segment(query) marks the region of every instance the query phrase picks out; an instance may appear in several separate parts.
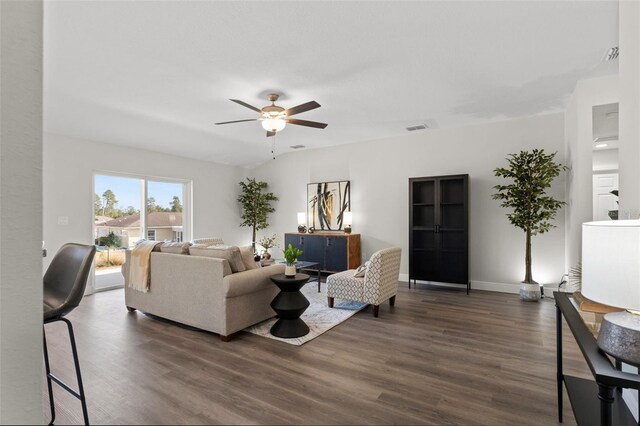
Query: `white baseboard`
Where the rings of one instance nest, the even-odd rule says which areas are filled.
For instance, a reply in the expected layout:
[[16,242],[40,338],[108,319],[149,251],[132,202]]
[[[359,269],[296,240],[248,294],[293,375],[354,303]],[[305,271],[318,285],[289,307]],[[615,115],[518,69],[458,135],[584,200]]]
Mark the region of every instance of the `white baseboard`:
[[[501,283],[477,281],[471,280],[471,290],[481,290],[498,292],[515,294],[519,294],[520,287],[519,283]],[[432,284],[449,287],[459,288],[463,288],[461,285],[428,281],[417,280],[417,284]],[[557,291],[558,284],[544,284],[545,295],[551,298],[553,291]],[[409,278],[408,274],[399,274],[399,281],[408,282]]]

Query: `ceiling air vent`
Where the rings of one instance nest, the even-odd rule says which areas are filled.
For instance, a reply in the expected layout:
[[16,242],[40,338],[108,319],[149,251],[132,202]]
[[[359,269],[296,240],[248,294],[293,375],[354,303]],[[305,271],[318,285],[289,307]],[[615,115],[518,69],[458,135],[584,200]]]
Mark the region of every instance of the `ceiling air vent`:
[[425,130],[429,128],[430,127],[425,124],[418,124],[420,125],[411,126],[406,128],[407,131],[410,131]]
[[598,137],[593,140],[593,143],[600,143],[605,142],[618,140],[618,135],[614,135],[610,136]]
[[603,59],[603,61],[611,61],[617,59],[619,55],[619,48],[620,47],[617,46],[613,47],[608,51]]
[[290,148],[295,149],[301,149],[307,147],[304,145],[292,145],[294,146],[290,146]]

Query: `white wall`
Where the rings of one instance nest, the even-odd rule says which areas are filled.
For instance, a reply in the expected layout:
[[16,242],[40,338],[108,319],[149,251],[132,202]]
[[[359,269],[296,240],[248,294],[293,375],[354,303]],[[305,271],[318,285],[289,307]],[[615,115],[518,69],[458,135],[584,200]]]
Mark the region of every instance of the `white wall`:
[[[44,134],[44,238],[51,257],[66,242],[93,244],[92,229],[93,222],[92,211],[94,197],[92,180],[94,171],[136,174],[149,176],[192,180],[193,196],[193,237],[218,236],[233,244],[250,244],[250,233],[247,228],[240,228],[240,211],[237,199],[240,181],[246,173],[244,169],[147,151],[48,134]],[[65,216],[69,218],[67,225],[58,225],[58,216]]]
[[[376,250],[390,246],[400,246],[403,250],[401,274],[408,274],[408,178],[414,177],[469,173],[470,177],[470,276],[472,287],[517,292],[519,283],[524,277],[524,233],[508,223],[506,212],[492,198],[492,187],[500,182],[492,173],[495,167],[506,165],[505,157],[509,154],[532,148],[543,148],[549,152],[559,151],[556,160],[564,162],[563,138],[564,122],[562,113],[484,125],[428,131],[375,141],[286,154],[253,170],[256,177],[269,183],[270,189],[280,198],[276,212],[270,220],[271,226],[265,233],[296,232],[296,212],[305,211],[306,183],[328,180],[350,180],[353,217],[353,233],[361,233],[363,258],[367,258]],[[564,272],[564,213],[560,212],[556,221],[558,228],[549,233],[535,237],[533,241],[533,257],[534,279],[542,283],[557,283]],[[551,189],[554,196],[564,200],[564,177],[560,177]]]
[[0,210],[0,424],[42,424],[42,384],[44,376],[42,356],[42,279],[41,270],[42,208],[42,29],[43,7],[40,1],[5,2],[0,1]]
[[582,80],[577,83],[576,88],[567,105],[565,116],[565,153],[567,165],[572,169],[568,172],[566,183],[566,200],[569,207],[565,210],[566,228],[566,270],[575,265],[581,258],[581,224],[592,220],[593,214],[593,132],[592,128],[593,114],[593,106],[618,102],[618,75],[612,75],[603,77]]

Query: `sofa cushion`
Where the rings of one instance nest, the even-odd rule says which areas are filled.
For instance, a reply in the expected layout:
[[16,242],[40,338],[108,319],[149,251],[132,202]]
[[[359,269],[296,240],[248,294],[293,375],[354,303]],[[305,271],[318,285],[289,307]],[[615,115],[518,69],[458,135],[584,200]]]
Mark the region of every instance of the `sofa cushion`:
[[218,245],[216,246],[210,246],[205,248],[192,246],[189,249],[190,254],[196,256],[204,256],[224,259],[228,260],[230,266],[233,273],[242,272],[246,270],[239,248],[236,246],[228,246]]
[[188,242],[163,242],[160,246],[160,252],[176,254],[189,254],[189,248],[192,244]]
[[271,276],[284,273],[285,264],[277,264],[266,267],[245,271],[241,273],[234,274],[224,277],[223,282],[224,292],[227,299],[261,291],[265,291],[265,289],[278,289],[270,280]]
[[244,265],[245,265],[246,270],[250,270],[259,268],[259,264],[255,261],[253,247],[251,246],[246,246],[244,247],[240,247],[240,251]]

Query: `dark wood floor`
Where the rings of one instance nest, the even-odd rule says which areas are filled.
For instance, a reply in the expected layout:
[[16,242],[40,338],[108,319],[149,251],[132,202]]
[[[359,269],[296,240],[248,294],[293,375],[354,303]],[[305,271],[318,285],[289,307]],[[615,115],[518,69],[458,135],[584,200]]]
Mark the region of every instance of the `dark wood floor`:
[[[382,305],[379,319],[373,318],[371,306],[316,339],[299,347],[241,332],[230,343],[222,343],[215,334],[180,327],[136,313],[127,313],[122,289],[88,296],[69,317],[75,325],[91,420],[95,424],[485,424],[489,425],[556,424],[555,339],[555,309],[551,298],[538,303],[524,303],[515,295],[476,291],[467,296],[462,291],[423,287],[409,289],[403,282],[394,308]],[[70,350],[62,323],[46,326],[53,371],[74,384]],[[82,423],[80,403],[55,386],[58,423]],[[588,370],[570,334],[566,329],[565,371],[576,376],[589,377]],[[576,424],[569,407],[565,409],[565,424]],[[45,419],[49,418],[46,390],[44,391]],[[565,407],[570,406],[565,395]]]

